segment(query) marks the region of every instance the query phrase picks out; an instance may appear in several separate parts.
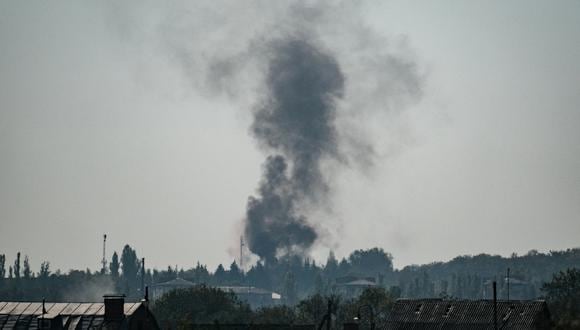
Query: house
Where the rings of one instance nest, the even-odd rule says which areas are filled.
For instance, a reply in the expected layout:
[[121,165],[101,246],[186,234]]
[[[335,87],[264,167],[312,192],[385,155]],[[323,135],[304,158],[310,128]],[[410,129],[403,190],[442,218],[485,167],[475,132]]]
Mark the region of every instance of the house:
[[368,288],[377,287],[376,281],[374,277],[368,277],[353,275],[346,276],[340,277],[335,280],[334,290],[335,288],[336,293],[340,294],[343,296],[351,298],[354,297],[358,297],[364,290]]
[[[398,299],[395,304],[388,319],[386,329],[483,329],[494,329],[494,304],[492,300],[453,300],[431,299]],[[551,322],[550,315],[545,301],[533,300],[497,301],[497,329],[515,329],[519,330],[538,329],[550,329]]]
[[31,302],[0,302],[0,329],[123,329],[160,329],[153,315],[148,308],[146,301],[125,304],[123,295],[106,295],[103,303],[53,303]]
[[192,282],[179,278],[177,278],[167,282],[159,283],[152,285],[150,289],[151,293],[151,297],[153,301],[154,301],[160,298],[165,294],[171,291],[179,289],[185,289],[193,287],[197,285]]

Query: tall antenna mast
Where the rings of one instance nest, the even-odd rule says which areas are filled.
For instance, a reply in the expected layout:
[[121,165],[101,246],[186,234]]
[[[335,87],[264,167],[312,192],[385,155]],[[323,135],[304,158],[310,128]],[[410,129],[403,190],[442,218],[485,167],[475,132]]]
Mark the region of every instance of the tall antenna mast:
[[106,250],[106,242],[107,236],[105,233],[103,236],[103,252],[102,259],[101,264],[102,262],[102,267],[101,271],[104,275],[106,273],[107,269]]
[[244,273],[243,260],[243,249],[244,245],[243,236],[240,236],[240,267],[242,274]]

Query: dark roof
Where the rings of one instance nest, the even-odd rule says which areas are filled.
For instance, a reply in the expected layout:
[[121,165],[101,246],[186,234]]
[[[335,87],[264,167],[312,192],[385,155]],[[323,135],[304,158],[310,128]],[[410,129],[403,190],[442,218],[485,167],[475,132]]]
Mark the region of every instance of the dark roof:
[[377,286],[375,282],[372,282],[368,280],[364,279],[360,279],[356,280],[344,283],[338,284],[342,286],[365,287]]
[[[415,300],[407,299],[398,299],[394,306],[387,322],[387,329],[494,329],[493,314],[494,307],[492,300],[478,300],[474,301],[466,300],[420,299]],[[546,303],[542,301],[497,301],[497,317],[499,329],[549,329],[550,317]]]
[[371,282],[374,284],[376,283],[376,279],[373,277],[366,276],[360,275],[354,273],[350,273],[344,276],[339,277],[335,278],[336,284],[342,284],[351,282],[359,280],[363,280],[366,281]]
[[180,287],[178,288],[185,287],[191,287],[195,286],[195,284],[189,281],[180,278],[176,278],[167,282],[159,283],[153,285],[153,287]]
[[[74,329],[100,328],[104,322],[104,303],[46,303],[45,308],[47,313],[43,315],[45,319],[59,317],[61,318],[65,329],[69,328]],[[14,328],[37,329],[37,319],[42,315],[42,303],[38,302],[0,302],[0,329],[10,329]],[[132,316],[142,306],[142,303],[124,303],[124,312],[127,317]]]

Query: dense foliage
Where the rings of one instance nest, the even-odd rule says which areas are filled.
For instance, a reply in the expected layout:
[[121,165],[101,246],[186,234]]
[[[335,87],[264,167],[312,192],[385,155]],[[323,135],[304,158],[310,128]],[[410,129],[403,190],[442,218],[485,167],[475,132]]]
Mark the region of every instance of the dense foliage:
[[559,330],[560,329],[580,329],[580,269],[568,269],[554,274],[553,279],[549,282],[544,284],[542,288],[546,295],[546,298],[552,312],[552,316]]
[[251,310],[249,306],[239,301],[233,293],[227,293],[223,291],[203,285],[188,289],[174,290],[166,294],[153,304],[153,311],[161,325],[167,324],[183,326],[202,323],[212,323],[218,321],[224,323],[246,323],[250,320]]
[[195,324],[221,323],[238,324],[320,324],[328,311],[328,302],[331,302],[332,323],[339,325],[348,322],[353,322],[354,317],[360,314],[360,321],[362,325],[370,326],[370,312],[371,305],[375,322],[379,324],[384,323],[396,299],[384,288],[368,288],[358,298],[346,300],[334,295],[326,296],[316,294],[306,298],[293,306],[282,305],[262,308],[255,310],[250,309],[248,305],[242,303],[232,294],[201,285],[189,289],[175,290],[165,295],[153,305],[152,310],[162,326],[176,328],[190,328]]

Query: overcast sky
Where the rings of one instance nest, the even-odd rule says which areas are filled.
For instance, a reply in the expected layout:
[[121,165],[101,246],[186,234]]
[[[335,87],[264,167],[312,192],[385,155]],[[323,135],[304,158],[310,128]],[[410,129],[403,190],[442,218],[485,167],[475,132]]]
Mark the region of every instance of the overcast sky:
[[[177,265],[188,269],[198,260],[214,268],[219,262],[229,265],[235,256],[248,196],[255,194],[265,154],[249,132],[253,109],[260,100],[260,57],[251,55],[252,42],[276,33],[271,26],[300,24],[300,20],[288,19],[290,7],[312,8],[322,13],[305,19],[316,27],[321,41],[343,66],[346,80],[346,103],[361,113],[344,111],[338,118],[343,136],[364,137],[375,152],[371,160],[330,165],[331,203],[308,218],[323,234],[312,251],[312,256],[323,261],[331,248],[340,258],[355,249],[378,246],[394,254],[396,267],[447,259],[467,253],[522,254],[533,248],[542,251],[580,247],[580,1],[521,1],[439,2],[380,1],[333,3],[250,1],[189,1],[161,5],[154,2],[88,2],[0,1],[0,250],[11,262],[18,251],[28,255],[35,271],[42,260],[50,260],[53,269],[100,268],[102,233],[109,234],[108,255],[128,243],[153,266]],[[362,47],[411,62],[421,80],[421,93],[408,98],[388,92],[386,102],[379,92],[365,89],[365,79],[384,79],[390,86],[400,78],[391,71],[358,72],[357,49],[346,47],[361,43]],[[219,79],[207,79],[209,61],[222,53],[227,59],[243,57]]]

